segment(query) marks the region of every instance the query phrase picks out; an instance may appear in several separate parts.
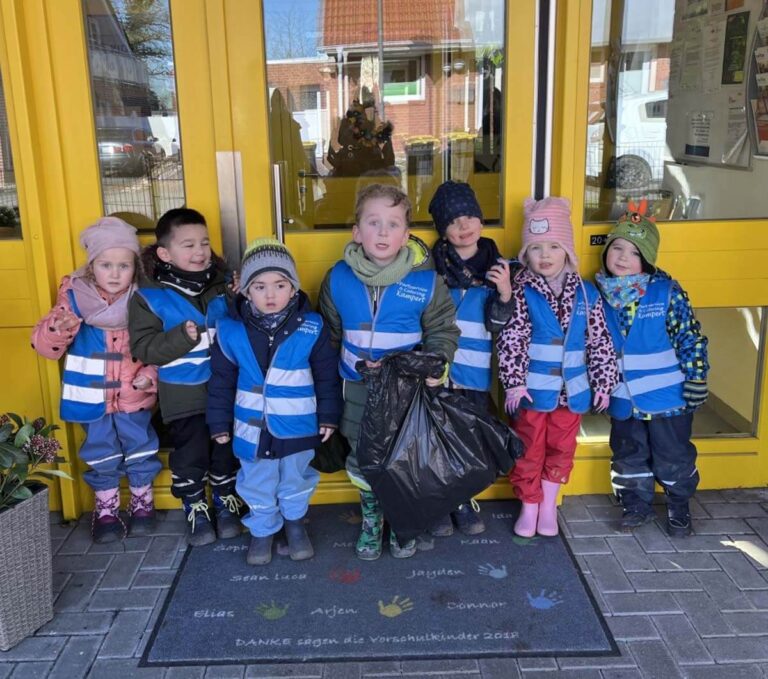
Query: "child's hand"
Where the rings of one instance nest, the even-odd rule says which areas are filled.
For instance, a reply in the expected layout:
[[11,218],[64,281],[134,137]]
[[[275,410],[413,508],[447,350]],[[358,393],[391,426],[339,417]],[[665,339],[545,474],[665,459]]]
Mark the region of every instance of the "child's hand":
[[140,375],[133,380],[132,385],[135,389],[141,390],[145,390],[152,386],[152,380],[148,376],[144,375]]
[[365,363],[368,368],[379,368],[381,365],[381,360],[376,361],[372,361],[366,360]]
[[212,437],[215,442],[219,444],[225,444],[229,442],[231,437],[228,433],[223,433],[221,434],[217,434]]
[[320,436],[321,434],[321,442],[326,443],[332,435],[335,430],[335,427],[325,426],[320,426],[319,431]]
[[432,388],[440,386],[445,383],[448,377],[449,372],[449,368],[448,363],[445,363],[444,368],[442,374],[438,377],[426,377],[425,382],[426,386]]
[[190,339],[196,342],[200,340],[200,334],[197,325],[194,321],[189,320],[185,322],[184,327],[185,332]]
[[683,397],[687,406],[691,409],[697,408],[704,404],[708,396],[708,389],[706,380],[685,380],[683,387]]
[[51,327],[52,327],[53,331],[60,335],[69,331],[78,326],[80,321],[79,317],[70,311],[65,309],[59,309],[54,315]]
[[610,395],[600,392],[596,392],[594,396],[593,403],[593,410],[598,413],[605,411],[608,407],[610,403]]
[[508,261],[501,257],[497,259],[497,263],[490,268],[486,274],[486,278],[495,285],[502,303],[508,303],[512,296],[512,288],[510,274],[510,269]]
[[508,414],[511,415],[519,408],[521,401],[525,398],[532,402],[533,401],[525,386],[520,386],[508,389],[504,392],[506,396],[505,401],[505,409]]
[[232,281],[230,285],[230,288],[233,294],[236,294],[240,292],[240,275],[238,271],[234,271],[232,275]]

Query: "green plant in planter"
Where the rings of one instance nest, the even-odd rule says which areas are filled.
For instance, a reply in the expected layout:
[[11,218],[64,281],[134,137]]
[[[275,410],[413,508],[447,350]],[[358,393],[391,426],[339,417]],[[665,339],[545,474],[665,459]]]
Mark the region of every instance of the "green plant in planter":
[[13,413],[0,415],[0,511],[32,496],[31,485],[58,477],[72,479],[69,475],[61,470],[42,468],[42,465],[65,461],[56,454],[61,449],[61,445],[52,433],[60,427],[53,424],[48,425],[43,417],[31,421]]

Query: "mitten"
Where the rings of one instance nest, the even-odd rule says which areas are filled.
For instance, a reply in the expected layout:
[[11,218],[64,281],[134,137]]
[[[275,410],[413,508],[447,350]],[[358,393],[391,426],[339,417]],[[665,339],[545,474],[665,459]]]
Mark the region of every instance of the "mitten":
[[594,396],[593,403],[593,408],[595,412],[600,413],[606,410],[610,403],[610,395],[600,392],[596,392]]
[[685,380],[683,387],[683,397],[688,407],[692,409],[700,407],[707,400],[708,392],[707,382],[704,380]]
[[517,387],[513,387],[505,390],[505,409],[507,413],[511,415],[519,408],[521,401],[525,398],[532,402],[532,399],[525,386],[521,386]]

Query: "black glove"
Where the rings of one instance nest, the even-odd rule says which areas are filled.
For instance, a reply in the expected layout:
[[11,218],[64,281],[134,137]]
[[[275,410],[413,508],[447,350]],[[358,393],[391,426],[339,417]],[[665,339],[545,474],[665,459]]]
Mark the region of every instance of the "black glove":
[[708,392],[707,382],[704,380],[686,380],[683,386],[683,397],[688,407],[694,409],[700,407],[707,400]]

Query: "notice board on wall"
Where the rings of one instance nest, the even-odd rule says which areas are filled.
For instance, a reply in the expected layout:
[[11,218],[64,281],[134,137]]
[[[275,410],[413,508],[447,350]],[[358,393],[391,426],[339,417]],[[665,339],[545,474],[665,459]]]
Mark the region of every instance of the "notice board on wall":
[[750,97],[750,78],[754,79],[754,57],[757,29],[768,0],[676,0],[675,25],[670,51],[669,96],[667,116],[667,144],[672,156],[679,162],[746,167],[750,165],[753,149],[751,129],[752,117]]

